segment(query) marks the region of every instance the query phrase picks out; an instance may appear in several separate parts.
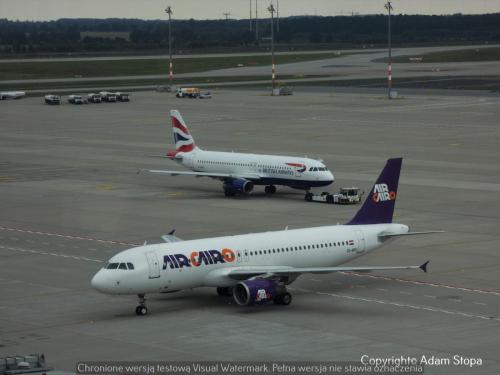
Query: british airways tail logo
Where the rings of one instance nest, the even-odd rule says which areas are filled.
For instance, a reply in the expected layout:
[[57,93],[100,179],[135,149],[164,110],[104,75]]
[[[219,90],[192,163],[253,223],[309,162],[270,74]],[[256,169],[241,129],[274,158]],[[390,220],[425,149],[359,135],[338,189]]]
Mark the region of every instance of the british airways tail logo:
[[163,267],[164,271],[168,267],[172,269],[176,268],[193,267],[200,267],[202,264],[209,265],[220,263],[232,263],[236,258],[234,251],[230,249],[222,249],[222,251],[215,250],[199,251],[192,251],[189,256],[182,254],[165,255],[163,258]]
[[387,201],[395,200],[397,195],[395,191],[389,191],[388,185],[384,183],[380,184],[375,184],[373,191],[372,199],[375,203]]

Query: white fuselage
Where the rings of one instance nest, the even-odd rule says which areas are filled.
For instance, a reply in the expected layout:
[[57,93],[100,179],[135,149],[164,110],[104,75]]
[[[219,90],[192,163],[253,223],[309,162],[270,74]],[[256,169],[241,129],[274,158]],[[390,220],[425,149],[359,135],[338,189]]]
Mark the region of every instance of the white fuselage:
[[[114,256],[92,279],[92,286],[102,292],[112,294],[142,294],[156,292],[165,292],[205,286],[224,287],[235,285],[238,281],[227,276],[228,272],[235,267],[241,268],[257,266],[261,269],[266,266],[299,267],[333,267],[342,264],[378,248],[385,242],[378,235],[383,233],[400,234],[408,232],[408,226],[400,224],[374,224],[372,225],[340,225],[221,237],[147,245],[126,250]],[[117,264],[115,269],[108,269],[110,264]]]
[[326,186],[334,182],[334,176],[322,162],[308,158],[299,158],[291,156],[282,156],[226,152],[205,151],[198,148],[188,153],[178,153],[178,161],[184,166],[196,172],[217,173],[223,173],[232,174],[236,176],[259,176],[259,178],[246,178],[258,185],[284,185],[298,188]]

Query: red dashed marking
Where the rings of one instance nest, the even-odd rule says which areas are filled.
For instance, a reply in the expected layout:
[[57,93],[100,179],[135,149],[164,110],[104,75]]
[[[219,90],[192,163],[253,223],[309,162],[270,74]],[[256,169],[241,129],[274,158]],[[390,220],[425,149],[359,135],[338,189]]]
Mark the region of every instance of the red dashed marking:
[[38,235],[42,235],[56,237],[70,239],[82,240],[91,241],[102,243],[116,244],[128,246],[139,246],[139,244],[122,242],[118,241],[98,239],[97,238],[65,235],[61,234],[46,232],[28,230],[16,228],[12,228],[0,226],[0,230],[12,231],[15,232],[33,234]]

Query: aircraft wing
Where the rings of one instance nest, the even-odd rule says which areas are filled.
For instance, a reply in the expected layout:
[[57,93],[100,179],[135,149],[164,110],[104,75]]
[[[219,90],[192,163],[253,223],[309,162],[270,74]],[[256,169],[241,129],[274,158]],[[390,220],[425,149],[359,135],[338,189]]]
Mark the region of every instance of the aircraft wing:
[[256,174],[240,174],[218,173],[197,172],[193,171],[179,171],[157,170],[142,170],[149,173],[164,174],[173,176],[182,175],[188,175],[198,177],[208,177],[220,179],[224,179],[229,178],[227,179],[241,178],[251,180],[259,180],[262,178]]
[[425,272],[427,272],[428,261],[423,264],[419,266],[403,266],[369,267],[348,267],[344,266],[332,267],[292,267],[272,266],[250,267],[236,267],[231,269],[227,274],[228,277],[239,280],[243,280],[258,276],[261,276],[265,278],[271,278],[275,276],[284,276],[292,274],[296,274],[309,273],[316,274],[338,272],[359,272],[368,273],[372,271],[408,270],[409,269],[420,269]]

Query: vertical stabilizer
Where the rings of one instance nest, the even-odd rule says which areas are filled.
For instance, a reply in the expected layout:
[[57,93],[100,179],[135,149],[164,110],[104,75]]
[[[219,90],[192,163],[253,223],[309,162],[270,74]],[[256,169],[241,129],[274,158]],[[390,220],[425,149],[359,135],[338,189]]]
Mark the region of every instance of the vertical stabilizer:
[[379,177],[367,196],[363,205],[352,219],[346,225],[361,225],[368,224],[391,223],[392,221],[397,194],[400,173],[402,162],[402,158],[394,158],[388,160]]
[[178,110],[171,110],[170,114],[171,116],[174,141],[176,148],[176,152],[189,152],[193,151],[196,147],[194,140],[190,133],[188,128],[181,115]]

